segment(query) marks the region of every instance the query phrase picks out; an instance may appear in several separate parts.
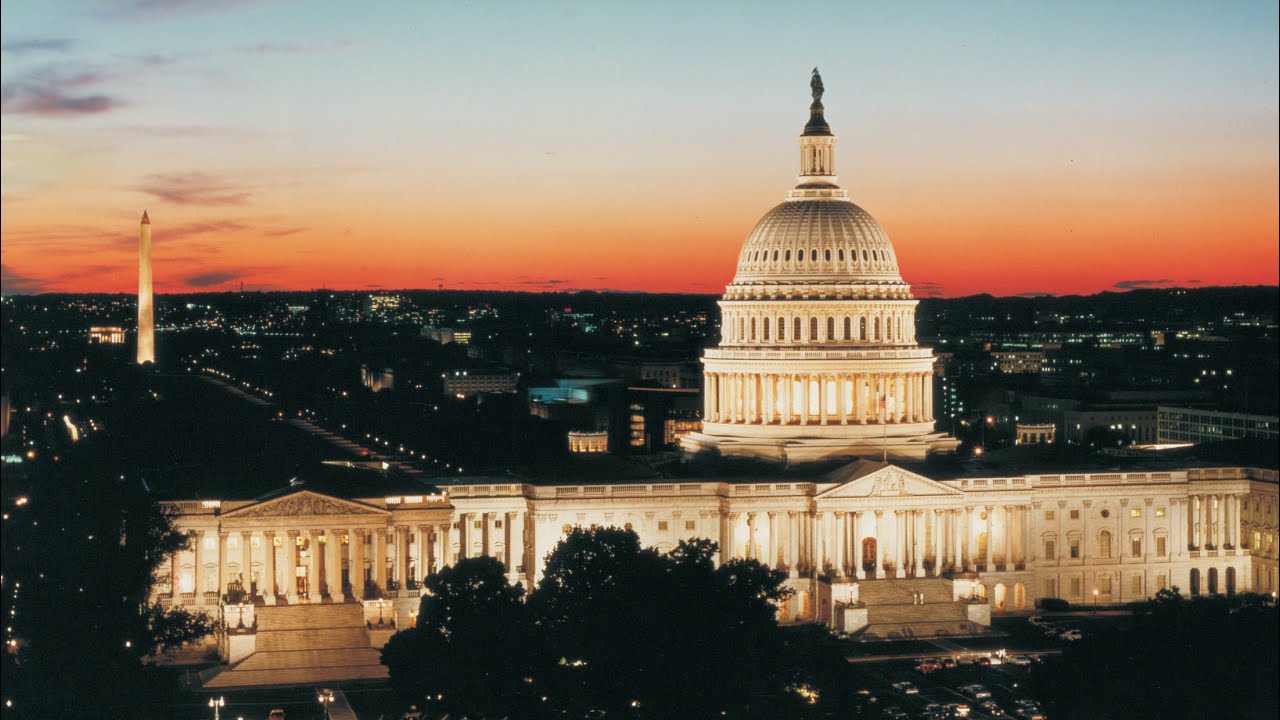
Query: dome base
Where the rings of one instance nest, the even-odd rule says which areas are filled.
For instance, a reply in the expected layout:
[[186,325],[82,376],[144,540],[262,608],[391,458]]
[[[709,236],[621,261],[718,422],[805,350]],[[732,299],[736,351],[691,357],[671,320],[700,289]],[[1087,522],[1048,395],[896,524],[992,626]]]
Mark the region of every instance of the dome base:
[[932,433],[907,437],[901,436],[852,438],[818,437],[782,437],[778,438],[711,435],[703,432],[689,434],[682,439],[682,446],[686,459],[694,462],[707,459],[732,458],[791,464],[815,463],[858,458],[878,459],[886,455],[889,460],[923,460],[931,453],[955,451],[959,441],[942,433]]

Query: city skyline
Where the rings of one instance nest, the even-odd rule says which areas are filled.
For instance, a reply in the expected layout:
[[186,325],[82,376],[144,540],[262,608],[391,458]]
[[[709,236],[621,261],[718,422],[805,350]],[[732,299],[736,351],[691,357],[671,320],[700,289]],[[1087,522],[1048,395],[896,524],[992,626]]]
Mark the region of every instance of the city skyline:
[[814,43],[806,17],[762,6],[607,8],[559,4],[491,11],[408,5],[298,13],[297,3],[234,3],[215,11],[195,3],[148,1],[119,6],[3,7],[3,292],[125,292],[137,287],[134,224],[144,207],[155,220],[155,290],[447,288],[528,290],[601,289],[719,293],[733,274],[733,251],[791,184],[812,65],[824,71],[828,120],[840,141],[840,183],[884,225],[917,296],[1087,292],[1171,285],[1276,284],[1277,276],[1276,6],[1249,2],[1222,9],[1193,6],[973,7],[825,8],[823,41]]

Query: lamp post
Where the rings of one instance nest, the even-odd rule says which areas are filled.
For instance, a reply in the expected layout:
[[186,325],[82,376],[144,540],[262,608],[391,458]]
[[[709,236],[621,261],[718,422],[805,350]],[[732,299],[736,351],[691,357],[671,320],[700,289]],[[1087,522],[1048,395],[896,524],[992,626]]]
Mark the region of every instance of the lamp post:
[[1093,613],[1096,614],[1099,594],[1099,590],[1095,587],[1092,592],[1094,602],[1093,605]]
[[335,696],[332,690],[328,689],[323,689],[319,691],[318,698],[318,702],[322,705],[323,711],[323,716],[324,720],[330,720],[329,707],[335,700]]
[[212,708],[214,712],[214,720],[220,720],[220,709],[225,706],[225,699],[222,695],[216,698],[210,697],[208,701],[208,706]]

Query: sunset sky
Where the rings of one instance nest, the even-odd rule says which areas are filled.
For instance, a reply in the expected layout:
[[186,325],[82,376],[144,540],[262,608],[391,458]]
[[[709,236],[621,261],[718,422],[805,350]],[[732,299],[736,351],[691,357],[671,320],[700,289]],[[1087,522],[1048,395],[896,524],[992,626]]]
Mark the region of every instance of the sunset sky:
[[2,199],[3,293],[135,290],[137,220],[151,213],[157,291],[337,288],[607,289],[718,292],[731,280],[741,240],[796,181],[798,136],[807,118],[810,68],[821,67],[841,182],[893,239],[905,277],[921,295],[1072,293],[1166,285],[1277,284],[1280,182],[1277,9],[1275,0],[1208,2],[561,2],[354,2],[154,0],[95,2],[5,0],[2,6]]

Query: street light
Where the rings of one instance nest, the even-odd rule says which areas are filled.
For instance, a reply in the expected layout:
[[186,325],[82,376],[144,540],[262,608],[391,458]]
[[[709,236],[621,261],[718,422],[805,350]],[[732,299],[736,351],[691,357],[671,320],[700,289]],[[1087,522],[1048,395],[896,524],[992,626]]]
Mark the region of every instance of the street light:
[[214,709],[214,720],[219,720],[220,716],[220,709],[225,706],[225,698],[221,696],[217,698],[211,697],[208,701],[208,706]]
[[1096,614],[1097,607],[1099,594],[1099,590],[1095,587],[1092,592],[1094,601],[1093,613]]
[[324,720],[330,720],[329,707],[335,700],[335,696],[332,690],[328,689],[322,689],[318,695],[318,702],[323,706],[323,716]]

